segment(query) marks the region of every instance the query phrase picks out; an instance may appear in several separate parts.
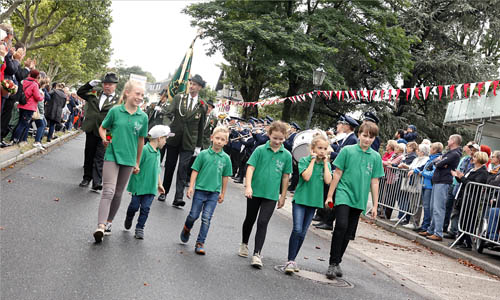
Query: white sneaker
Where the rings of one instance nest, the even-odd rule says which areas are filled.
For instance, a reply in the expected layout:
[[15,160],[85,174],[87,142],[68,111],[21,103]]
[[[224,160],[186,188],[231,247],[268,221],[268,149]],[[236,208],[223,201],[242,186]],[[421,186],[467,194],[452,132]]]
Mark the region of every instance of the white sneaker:
[[239,249],[239,253],[237,254],[241,257],[248,257],[249,253],[248,246],[247,244],[241,243]]
[[101,226],[99,226],[96,230],[93,235],[96,243],[98,243],[102,242],[104,234],[104,230],[105,228]]
[[39,142],[37,142],[33,144],[33,146],[42,150],[46,150],[45,149],[41,143]]
[[390,219],[391,222],[395,222],[399,221],[399,218],[394,218]]
[[286,265],[284,270],[286,274],[292,274],[297,271],[294,270],[298,269],[297,266],[297,264],[293,261],[288,261]]
[[410,229],[414,230],[412,229],[416,229],[416,227],[413,223],[409,223],[402,226],[405,228]]
[[106,226],[104,231],[104,235],[111,235],[111,231],[112,223],[106,223]]
[[261,269],[263,266],[260,254],[254,254],[252,257],[251,262],[251,266],[252,266],[256,268]]

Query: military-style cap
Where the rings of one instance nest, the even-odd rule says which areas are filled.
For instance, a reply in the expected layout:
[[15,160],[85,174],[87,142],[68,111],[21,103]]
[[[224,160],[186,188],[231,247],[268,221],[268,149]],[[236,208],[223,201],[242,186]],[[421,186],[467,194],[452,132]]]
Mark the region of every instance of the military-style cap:
[[211,101],[210,99],[206,101],[207,104],[211,106],[213,107],[211,108],[215,108],[215,106],[212,100]]
[[118,83],[118,81],[119,81],[117,76],[116,73],[110,72],[105,75],[103,81],[102,79],[102,83]]
[[338,123],[346,124],[352,126],[350,127],[357,128],[355,127],[359,126],[358,122],[357,122],[352,118],[346,115],[342,115],[339,119]]
[[270,123],[272,123],[274,121],[273,118],[269,117],[271,116],[266,116],[265,119],[267,121]]
[[294,122],[293,122],[289,124],[297,130],[301,130],[300,126],[298,124]]
[[363,121],[365,120],[373,122],[377,124],[378,124],[380,120],[378,118],[375,114],[369,111],[363,114]]
[[192,81],[198,84],[203,88],[205,88],[206,83],[202,78],[200,75],[197,74],[195,75],[189,80]]

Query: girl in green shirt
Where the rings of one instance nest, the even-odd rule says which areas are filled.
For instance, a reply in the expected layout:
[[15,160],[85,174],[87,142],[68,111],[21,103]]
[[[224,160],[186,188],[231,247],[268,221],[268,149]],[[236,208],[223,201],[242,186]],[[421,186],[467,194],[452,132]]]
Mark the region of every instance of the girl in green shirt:
[[295,261],[315,212],[316,208],[322,208],[324,197],[324,184],[330,184],[332,179],[331,168],[329,161],[329,154],[327,151],[329,143],[326,137],[322,135],[315,136],[311,143],[311,155],[300,159],[298,168],[300,176],[298,185],[293,198],[293,208],[292,212],[293,218],[293,229],[289,240],[288,257],[288,261],[285,267],[285,273],[290,274],[299,270]]
[[[123,192],[132,172],[136,174],[140,171],[139,167],[142,151],[144,144],[144,138],[147,134],[148,126],[148,120],[147,116],[139,107],[143,100],[144,93],[144,89],[139,82],[129,80],[125,85],[123,93],[119,103],[125,102],[121,105],[117,105],[110,109],[107,115],[99,129],[99,133],[106,151],[104,159],[103,172],[103,190],[98,212],[98,229],[93,233],[96,243],[100,243],[105,235],[111,234],[111,223],[119,208]],[[107,141],[106,130],[110,131],[112,135],[112,139]]]

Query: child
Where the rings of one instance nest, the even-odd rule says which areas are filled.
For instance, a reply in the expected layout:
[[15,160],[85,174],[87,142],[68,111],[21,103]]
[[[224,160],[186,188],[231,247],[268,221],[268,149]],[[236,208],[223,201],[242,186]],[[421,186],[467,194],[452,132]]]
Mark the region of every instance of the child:
[[212,216],[217,204],[223,202],[227,186],[228,179],[232,174],[232,166],[230,158],[222,149],[227,143],[229,136],[229,131],[225,126],[220,126],[215,128],[210,138],[212,142],[212,147],[202,151],[196,158],[192,166],[192,172],[190,180],[190,184],[187,193],[187,197],[193,200],[190,212],[186,219],[180,238],[182,242],[187,243],[189,239],[191,229],[202,212],[202,222],[195,246],[195,252],[200,255],[205,255],[204,245],[209,228]]
[[[283,143],[286,137],[288,126],[280,120],[272,123],[267,131],[270,139],[263,145],[257,147],[247,162],[248,166],[246,176],[246,186],[245,195],[247,198],[247,210],[242,232],[242,242],[239,249],[239,256],[244,257],[248,257],[248,241],[253,227],[258,214],[257,227],[257,231],[255,237],[255,246],[251,262],[252,266],[259,269],[263,266],[260,253],[264,243],[268,224],[271,218],[278,200],[278,209],[284,206],[290,173],[292,172],[292,157],[289,151],[284,148]],[[280,194],[280,184],[281,186],[281,197]]]
[[[98,212],[98,227],[94,233],[95,242],[100,243],[105,235],[111,234],[111,223],[119,208],[122,194],[132,172],[137,173],[140,171],[139,167],[142,151],[144,144],[144,138],[147,134],[148,122],[148,117],[139,107],[143,100],[144,90],[141,83],[130,80],[125,85],[120,104],[124,100],[124,104],[117,105],[110,109],[99,129],[99,134],[106,149],[103,166],[103,190]],[[108,141],[106,135],[106,129],[110,130],[112,136],[112,140]]]
[[125,229],[130,229],[136,212],[140,209],[140,214],[138,218],[135,233],[135,238],[140,239],[144,239],[144,228],[149,212],[151,204],[157,192],[161,193],[165,192],[160,179],[160,149],[165,145],[167,137],[174,135],[168,126],[160,125],[156,125],[149,130],[149,143],[146,144],[143,151],[139,167],[139,173],[131,175],[127,190],[132,193],[132,198],[127,211],[127,215],[124,224]]
[[311,143],[311,155],[300,159],[298,168],[300,176],[297,188],[293,198],[293,230],[289,240],[288,257],[288,261],[285,267],[285,273],[290,274],[298,270],[295,260],[303,242],[306,234],[315,212],[316,208],[322,208],[324,197],[324,184],[330,184],[332,177],[328,151],[329,143],[328,139],[322,135],[315,136]]
[[334,164],[336,168],[332,180],[325,203],[326,207],[333,203],[332,196],[336,189],[335,204],[336,222],[332,238],[329,265],[326,276],[329,280],[343,275],[340,265],[343,255],[350,239],[354,238],[360,214],[360,213],[366,209],[370,187],[372,196],[373,206],[371,210],[372,218],[375,218],[377,214],[379,183],[379,178],[384,176],[382,161],[379,154],[370,148],[377,135],[379,130],[377,124],[370,122],[365,122],[360,126],[358,134],[359,140],[359,144],[344,147],[335,160]]

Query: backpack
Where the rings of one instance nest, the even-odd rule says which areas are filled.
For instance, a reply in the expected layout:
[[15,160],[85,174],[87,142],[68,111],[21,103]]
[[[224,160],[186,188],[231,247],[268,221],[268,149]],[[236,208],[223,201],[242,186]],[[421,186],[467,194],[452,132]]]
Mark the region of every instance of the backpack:
[[14,101],[19,103],[21,105],[26,105],[27,101],[25,96],[22,83],[20,83],[19,85],[18,83],[18,88],[17,93],[11,96],[11,97]]

